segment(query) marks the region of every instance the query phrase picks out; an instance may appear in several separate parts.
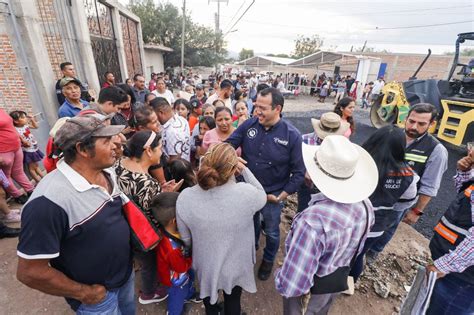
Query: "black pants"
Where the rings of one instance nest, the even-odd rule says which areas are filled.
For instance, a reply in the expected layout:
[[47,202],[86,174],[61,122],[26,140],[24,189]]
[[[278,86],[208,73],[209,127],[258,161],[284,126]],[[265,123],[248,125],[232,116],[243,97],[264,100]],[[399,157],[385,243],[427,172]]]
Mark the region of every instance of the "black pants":
[[[236,285],[232,290],[231,294],[229,295],[224,292],[224,315],[241,315],[241,306],[240,302],[242,290],[242,288]],[[205,304],[206,315],[218,315],[221,310],[217,303],[215,304],[210,304],[210,296],[203,299],[204,306]]]

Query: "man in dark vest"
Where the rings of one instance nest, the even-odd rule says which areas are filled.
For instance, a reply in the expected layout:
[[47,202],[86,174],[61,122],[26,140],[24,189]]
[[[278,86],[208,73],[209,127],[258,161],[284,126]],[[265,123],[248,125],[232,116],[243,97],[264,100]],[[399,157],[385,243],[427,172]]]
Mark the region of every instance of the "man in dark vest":
[[367,254],[368,263],[375,260],[377,256],[384,248],[392,238],[402,218],[405,223],[412,224],[416,223],[431,199],[436,196],[441,182],[442,177],[447,168],[448,157],[448,153],[445,147],[433,136],[427,131],[436,124],[435,120],[438,113],[436,109],[433,105],[426,103],[420,103],[411,107],[405,122],[405,131],[407,143],[405,159],[409,166],[419,175],[420,179],[418,183],[417,201],[413,207],[399,212],[400,215],[372,247]]
[[427,266],[427,270],[437,272],[439,278],[436,282],[427,314],[474,314],[474,308],[474,182],[474,150],[471,150],[467,156],[458,161],[458,170],[454,178],[458,194],[434,229],[435,233],[430,243],[430,249],[434,264]]

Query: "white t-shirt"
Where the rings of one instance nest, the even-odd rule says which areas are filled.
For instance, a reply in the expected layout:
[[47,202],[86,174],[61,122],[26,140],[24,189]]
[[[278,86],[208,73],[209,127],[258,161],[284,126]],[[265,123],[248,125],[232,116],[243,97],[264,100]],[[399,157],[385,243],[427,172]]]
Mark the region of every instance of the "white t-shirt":
[[171,156],[180,155],[182,159],[190,161],[190,131],[188,122],[182,117],[178,115],[175,115],[162,126],[162,135],[163,151],[167,158]]
[[164,93],[159,93],[158,90],[154,90],[152,93],[156,95],[158,97],[162,97],[166,99],[171,104],[169,105],[173,105],[173,104],[175,100],[173,93],[170,90],[166,89]]
[[[212,95],[207,99],[206,103],[213,104],[213,102],[220,98],[219,97],[218,93],[216,93]],[[232,102],[230,98],[227,99],[223,101],[226,107],[228,107],[232,112]]]
[[372,94],[380,94],[381,91],[384,86],[384,81],[377,81],[379,80],[375,81],[372,89]]

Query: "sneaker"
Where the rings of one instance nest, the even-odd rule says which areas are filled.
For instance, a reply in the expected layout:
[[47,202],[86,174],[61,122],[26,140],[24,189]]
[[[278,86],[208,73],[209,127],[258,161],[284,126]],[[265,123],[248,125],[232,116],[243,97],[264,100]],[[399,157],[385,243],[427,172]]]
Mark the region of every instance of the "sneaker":
[[144,305],[148,304],[157,303],[165,300],[168,296],[168,294],[164,295],[161,295],[156,293],[152,295],[147,295],[140,292],[139,297],[139,303]]
[[197,292],[195,292],[192,296],[191,298],[185,300],[185,303],[194,303],[199,304],[197,303],[201,303],[204,301],[199,297],[199,293]]
[[17,212],[10,211],[6,216],[5,214],[1,220],[1,221],[5,223],[16,223],[21,221],[21,215]]
[[378,257],[379,253],[374,251],[369,250],[366,254],[365,257],[365,261],[368,267],[374,264]]
[[258,278],[262,281],[266,281],[270,277],[273,266],[273,262],[268,262],[264,260],[262,260],[262,262],[258,270]]

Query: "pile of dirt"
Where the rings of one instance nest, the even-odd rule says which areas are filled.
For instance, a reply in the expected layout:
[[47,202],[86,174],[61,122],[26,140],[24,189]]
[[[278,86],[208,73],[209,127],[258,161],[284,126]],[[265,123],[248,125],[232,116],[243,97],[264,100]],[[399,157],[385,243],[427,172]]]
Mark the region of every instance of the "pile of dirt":
[[[361,310],[365,309],[367,314],[387,314],[398,313],[401,305],[411,285],[416,274],[419,265],[425,266],[430,261],[429,257],[428,240],[416,231],[410,226],[402,223],[397,231],[395,236],[385,249],[371,265],[366,265],[364,272],[355,286],[355,294],[352,296],[340,296],[331,310],[330,314],[338,314],[347,313],[347,311]],[[284,231],[288,232],[290,228],[292,220],[296,213],[297,205],[297,200],[296,195],[292,195],[288,199],[282,214],[282,227]]]

